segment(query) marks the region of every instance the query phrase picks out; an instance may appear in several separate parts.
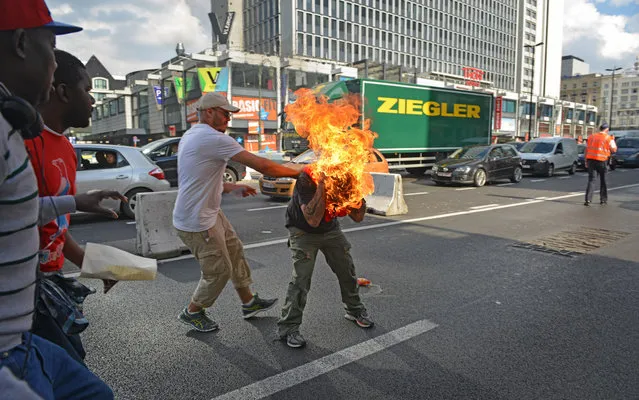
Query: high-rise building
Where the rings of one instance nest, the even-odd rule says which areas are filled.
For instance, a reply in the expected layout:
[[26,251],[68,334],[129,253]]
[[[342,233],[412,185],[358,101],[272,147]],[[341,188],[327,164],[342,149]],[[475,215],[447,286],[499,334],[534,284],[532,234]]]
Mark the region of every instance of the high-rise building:
[[585,63],[583,59],[576,57],[572,55],[562,57],[561,71],[561,75],[562,79],[565,78],[582,75],[588,75],[590,70],[589,64]]

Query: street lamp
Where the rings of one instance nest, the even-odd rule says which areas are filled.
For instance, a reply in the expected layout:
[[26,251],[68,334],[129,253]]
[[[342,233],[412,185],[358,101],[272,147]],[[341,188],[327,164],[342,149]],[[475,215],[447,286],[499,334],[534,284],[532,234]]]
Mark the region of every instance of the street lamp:
[[613,102],[614,82],[615,72],[620,70],[623,68],[619,67],[613,67],[612,69],[608,68],[605,70],[612,73],[612,82],[611,86],[610,103],[609,127],[609,130],[612,130],[613,114],[612,116],[613,110]]
[[530,92],[530,100],[529,107],[530,111],[529,126],[529,136],[528,141],[532,140],[533,136],[532,128],[533,116],[534,118],[533,109],[533,92],[534,86],[535,64],[535,48],[544,44],[542,41],[534,45],[524,45],[524,48],[529,48],[532,52],[532,74]]

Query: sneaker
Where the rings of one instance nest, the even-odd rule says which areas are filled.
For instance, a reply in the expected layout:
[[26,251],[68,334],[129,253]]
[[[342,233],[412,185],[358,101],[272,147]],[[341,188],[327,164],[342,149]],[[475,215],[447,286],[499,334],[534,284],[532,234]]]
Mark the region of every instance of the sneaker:
[[586,201],[584,202],[584,206],[588,206],[586,207],[590,206],[590,202]]
[[375,324],[364,309],[360,314],[356,316],[352,314],[347,312],[344,317],[348,320],[355,322],[359,327],[364,328],[369,328],[371,327]]
[[189,313],[187,307],[179,314],[178,318],[181,322],[192,327],[196,330],[200,332],[210,332],[218,329],[219,327],[217,323],[209,318],[204,309],[203,309],[198,312],[193,314]]
[[298,348],[306,346],[306,342],[302,335],[297,331],[289,333],[286,336],[286,342],[289,347],[294,348]]
[[251,305],[242,305],[242,311],[244,319],[248,319],[252,317],[261,312],[267,311],[274,307],[278,300],[279,299],[263,299],[257,296],[257,292],[254,296],[253,301]]

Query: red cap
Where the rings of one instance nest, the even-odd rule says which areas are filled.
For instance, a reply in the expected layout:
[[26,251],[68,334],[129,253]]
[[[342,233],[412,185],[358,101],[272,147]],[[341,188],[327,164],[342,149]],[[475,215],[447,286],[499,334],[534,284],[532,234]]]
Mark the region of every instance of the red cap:
[[61,35],[81,31],[83,28],[54,21],[44,0],[0,0],[0,31],[6,31],[10,30],[36,28],[42,27],[51,29],[57,35]]

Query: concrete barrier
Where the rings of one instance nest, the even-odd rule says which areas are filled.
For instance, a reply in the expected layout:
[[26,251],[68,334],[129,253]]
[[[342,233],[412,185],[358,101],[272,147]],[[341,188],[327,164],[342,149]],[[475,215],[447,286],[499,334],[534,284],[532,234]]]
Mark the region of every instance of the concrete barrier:
[[375,188],[374,193],[366,197],[367,206],[368,212],[375,214],[386,216],[405,214],[409,211],[404,200],[402,180],[401,175],[397,174],[377,173],[370,173],[373,177]]
[[178,236],[172,222],[172,213],[177,196],[177,191],[165,191],[163,192],[157,192],[141,193],[137,194],[137,200],[135,210],[135,215],[137,232],[136,239],[136,249],[138,254],[147,257],[159,259],[175,257],[180,255],[188,249]]

